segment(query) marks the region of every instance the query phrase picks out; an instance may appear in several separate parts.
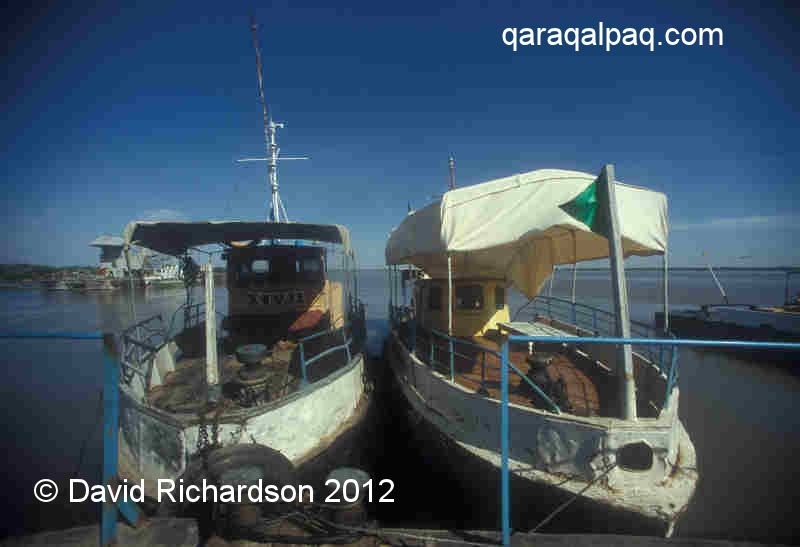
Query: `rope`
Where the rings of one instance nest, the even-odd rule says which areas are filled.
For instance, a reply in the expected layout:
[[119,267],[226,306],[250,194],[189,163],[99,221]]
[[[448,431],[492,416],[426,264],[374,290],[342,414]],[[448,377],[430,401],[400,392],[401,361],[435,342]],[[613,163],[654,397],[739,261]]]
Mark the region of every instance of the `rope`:
[[613,464],[596,477],[577,493],[573,495],[570,499],[560,505],[534,528],[528,533],[536,533],[537,531],[548,523],[556,516],[565,509],[597,482],[617,466],[616,464]]

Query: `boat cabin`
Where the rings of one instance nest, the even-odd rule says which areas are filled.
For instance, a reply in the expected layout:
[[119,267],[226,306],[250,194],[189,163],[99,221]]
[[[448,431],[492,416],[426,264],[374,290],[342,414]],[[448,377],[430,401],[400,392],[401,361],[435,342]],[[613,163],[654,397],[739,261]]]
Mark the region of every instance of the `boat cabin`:
[[[489,330],[498,330],[498,323],[509,321],[509,312],[507,302],[505,282],[500,279],[464,279],[453,281],[453,335],[459,337],[467,337],[484,336]],[[420,279],[415,283],[414,298],[417,303],[418,319],[422,327],[447,332],[448,328],[448,281],[444,279]]]
[[223,257],[227,259],[227,279],[229,314],[229,324],[234,331],[240,328],[246,330],[254,323],[287,333],[292,337],[343,325],[342,301],[342,284],[327,279],[326,248],[296,244],[235,247],[228,249]]

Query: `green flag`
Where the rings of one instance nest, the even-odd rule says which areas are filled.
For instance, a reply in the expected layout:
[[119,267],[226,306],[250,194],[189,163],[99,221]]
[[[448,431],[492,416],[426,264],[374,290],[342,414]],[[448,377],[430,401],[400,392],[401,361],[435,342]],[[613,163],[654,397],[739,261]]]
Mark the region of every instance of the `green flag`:
[[574,199],[559,206],[559,208],[574,218],[588,226],[592,232],[607,237],[609,232],[608,211],[608,198],[604,189],[595,181],[577,196]]

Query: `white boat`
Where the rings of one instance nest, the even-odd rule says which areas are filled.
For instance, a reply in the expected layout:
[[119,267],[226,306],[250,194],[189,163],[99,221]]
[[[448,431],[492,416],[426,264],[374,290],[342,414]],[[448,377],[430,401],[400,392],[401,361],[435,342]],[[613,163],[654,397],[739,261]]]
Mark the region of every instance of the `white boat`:
[[[366,374],[364,308],[357,296],[355,257],[348,229],[340,225],[289,222],[278,194],[276,128],[283,127],[267,114],[262,92],[267,150],[268,179],[272,190],[272,221],[186,222],[131,221],[124,230],[124,250],[137,246],[180,259],[188,301],[176,311],[169,323],[158,315],[138,322],[120,334],[117,350],[121,359],[119,467],[121,477],[144,482],[145,494],[156,499],[158,480],[183,478],[188,482],[210,475],[219,481],[226,473],[281,482],[290,480],[289,474],[312,484],[338,463],[346,465],[358,446],[357,438],[366,421],[371,381]],[[225,260],[228,313],[223,319],[216,311],[213,269],[209,252]],[[193,304],[194,292],[188,287],[202,275],[205,285],[205,301]],[[188,252],[202,247],[209,261],[201,272]]]
[[165,264],[160,267],[149,274],[145,274],[143,278],[146,287],[184,286],[184,277],[179,264]]
[[[592,519],[591,531],[670,534],[692,498],[698,478],[694,447],[678,415],[677,355],[672,347],[609,346],[585,341],[598,335],[630,337],[626,298],[615,298],[618,314],[539,295],[557,265],[612,257],[613,242],[567,212],[570,205],[594,192],[603,179],[583,172],[540,170],[449,191],[438,201],[409,214],[389,237],[385,256],[393,280],[413,279],[411,299],[393,283],[390,307],[392,328],[386,352],[404,404],[409,407],[412,425],[424,438],[437,437],[441,442],[428,445],[443,448],[446,471],[459,475],[467,487],[476,485],[483,497],[499,482],[501,463],[501,346],[507,334],[570,338],[566,343],[512,344],[510,355],[510,468],[512,479],[512,525],[515,530],[531,530],[542,522],[528,520],[534,506],[555,508],[562,502],[573,500]],[[667,251],[667,199],[662,193],[617,183],[608,192],[616,195],[620,237],[618,255],[664,255]],[[531,321],[510,320],[507,290],[512,287],[532,300]],[[613,278],[622,287],[615,294],[625,295],[624,270]],[[414,273],[399,275],[398,265],[411,265]],[[595,223],[603,210],[596,208]]]
[[[352,449],[352,434],[363,424],[369,399],[366,383],[364,350],[364,309],[354,292],[352,276],[343,282],[329,280],[327,273],[332,253],[328,246],[295,244],[296,239],[340,245],[344,268],[355,262],[347,229],[341,226],[298,223],[232,222],[131,222],[125,229],[125,242],[174,255],[197,246],[221,243],[227,263],[228,315],[223,319],[215,312],[213,275],[205,275],[206,302],[186,303],[173,316],[171,324],[182,315],[183,324],[176,334],[159,315],[140,322],[124,331],[118,340],[121,364],[120,474],[128,480],[145,480],[145,493],[155,498],[157,480],[184,477],[193,461],[211,449],[255,444],[270,449],[307,475]],[[294,243],[236,246],[235,241],[270,241],[291,239]]]
[[[731,304],[722,286],[709,267],[716,283],[721,290],[725,303],[704,305],[694,309],[670,310],[668,323],[671,330],[682,337],[752,341],[795,342],[800,341],[800,295],[790,296],[790,277],[800,274],[800,269],[793,268],[785,271],[785,285],[784,304],[780,306],[749,304]],[[747,357],[753,356],[761,360],[775,360],[793,362],[798,359],[798,352],[793,350],[772,350],[768,351],[734,350],[736,354]],[[664,325],[664,312],[655,313],[656,326]]]

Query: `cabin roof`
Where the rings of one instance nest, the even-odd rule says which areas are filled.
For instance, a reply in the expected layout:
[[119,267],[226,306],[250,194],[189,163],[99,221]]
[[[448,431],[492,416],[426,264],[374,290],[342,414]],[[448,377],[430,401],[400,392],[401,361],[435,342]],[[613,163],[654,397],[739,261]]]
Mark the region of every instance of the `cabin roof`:
[[124,243],[141,246],[167,255],[179,255],[192,248],[215,243],[227,244],[240,241],[277,239],[288,240],[304,240],[340,244],[345,248],[346,252],[350,252],[350,238],[348,229],[340,225],[311,224],[291,222],[287,223],[279,223],[244,221],[167,222],[131,221],[124,230]]

